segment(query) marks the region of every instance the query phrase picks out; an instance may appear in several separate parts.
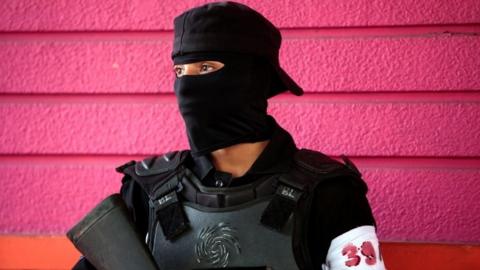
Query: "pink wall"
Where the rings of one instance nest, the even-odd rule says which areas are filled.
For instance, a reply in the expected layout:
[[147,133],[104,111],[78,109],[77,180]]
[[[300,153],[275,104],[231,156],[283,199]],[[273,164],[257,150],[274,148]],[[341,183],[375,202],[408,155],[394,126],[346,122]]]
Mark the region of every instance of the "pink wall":
[[[439,1],[388,0],[350,1],[345,0],[303,1],[281,0],[275,1],[241,1],[258,10],[280,27],[284,37],[281,53],[281,64],[308,92],[302,97],[285,94],[271,100],[269,112],[295,136],[298,146],[315,149],[334,156],[346,153],[359,165],[370,187],[369,197],[378,223],[380,240],[391,240],[480,243],[480,199],[480,170],[480,5],[477,0]],[[0,196],[0,234],[62,234],[103,197],[119,189],[121,177],[113,168],[129,160],[188,146],[172,90],[173,76],[170,57],[173,17],[186,9],[207,1],[106,0],[102,1],[29,1],[5,0],[0,7],[0,164],[2,170]]]

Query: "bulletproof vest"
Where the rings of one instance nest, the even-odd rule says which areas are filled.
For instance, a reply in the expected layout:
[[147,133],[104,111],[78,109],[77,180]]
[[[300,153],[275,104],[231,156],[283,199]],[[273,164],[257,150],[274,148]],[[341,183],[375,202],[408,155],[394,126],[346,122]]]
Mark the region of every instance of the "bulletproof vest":
[[189,150],[170,152],[160,156],[150,157],[139,162],[130,162],[116,169],[130,176],[140,185],[149,197],[149,225],[146,242],[156,261],[160,270],[171,269],[181,270],[194,269],[268,269],[279,270],[312,269],[311,261],[307,243],[309,213],[315,188],[320,183],[327,180],[350,181],[355,185],[359,185],[366,192],[367,188],[357,168],[343,155],[344,163],[338,162],[319,152],[305,149],[296,151],[288,173],[275,174],[263,176],[252,183],[234,187],[224,187],[220,188],[204,186],[193,172],[185,166],[185,161],[189,154]]

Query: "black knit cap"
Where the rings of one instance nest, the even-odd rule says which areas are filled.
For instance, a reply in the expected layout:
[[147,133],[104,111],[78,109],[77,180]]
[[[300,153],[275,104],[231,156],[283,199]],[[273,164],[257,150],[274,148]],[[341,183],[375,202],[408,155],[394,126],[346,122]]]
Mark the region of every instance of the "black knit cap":
[[296,95],[302,95],[304,90],[280,67],[279,60],[279,51],[281,43],[281,34],[277,28],[261,14],[247,6],[242,4],[230,1],[225,2],[217,2],[209,3],[186,11],[174,18],[174,39],[173,50],[171,55],[172,59],[179,56],[191,53],[214,52],[227,52],[253,54],[265,58],[272,66],[278,76],[269,92],[268,98],[284,91],[289,90]]

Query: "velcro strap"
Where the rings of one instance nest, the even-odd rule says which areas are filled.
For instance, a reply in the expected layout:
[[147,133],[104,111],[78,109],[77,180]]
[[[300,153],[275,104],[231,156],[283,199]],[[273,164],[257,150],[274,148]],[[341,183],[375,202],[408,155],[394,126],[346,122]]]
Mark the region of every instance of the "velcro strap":
[[160,224],[164,235],[167,240],[171,240],[182,233],[187,229],[189,225],[181,202],[178,197],[176,190],[172,190],[155,200],[150,201],[151,206],[155,208],[156,215],[158,220]]
[[287,222],[290,217],[296,206],[298,201],[304,192],[296,188],[280,183],[272,199],[264,211],[261,218],[261,223],[266,226],[278,231],[281,231]]

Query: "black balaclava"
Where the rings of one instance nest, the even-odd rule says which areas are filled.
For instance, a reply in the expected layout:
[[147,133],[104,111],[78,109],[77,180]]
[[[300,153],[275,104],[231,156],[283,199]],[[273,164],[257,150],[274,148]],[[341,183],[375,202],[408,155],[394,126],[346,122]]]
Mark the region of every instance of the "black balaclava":
[[174,57],[174,64],[180,64],[196,62],[203,60],[218,61],[224,63],[223,67],[213,72],[197,75],[184,75],[175,79],[174,88],[181,114],[184,119],[192,155],[195,157],[203,155],[218,149],[240,143],[261,141],[270,138],[272,131],[272,121],[271,116],[267,115],[267,92],[272,81],[273,68],[261,57],[248,54],[221,52],[203,52],[201,53],[190,53]]

